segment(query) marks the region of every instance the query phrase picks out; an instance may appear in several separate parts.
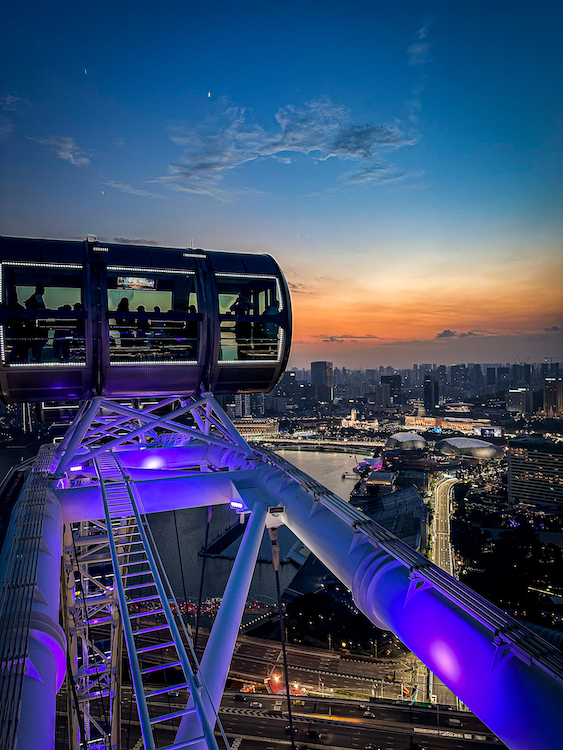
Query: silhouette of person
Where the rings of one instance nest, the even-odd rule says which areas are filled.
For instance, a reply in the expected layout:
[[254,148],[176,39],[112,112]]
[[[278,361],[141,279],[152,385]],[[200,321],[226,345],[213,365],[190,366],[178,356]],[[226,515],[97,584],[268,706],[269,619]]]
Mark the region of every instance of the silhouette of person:
[[[38,319],[32,319],[27,322],[27,333],[28,337],[31,341],[32,359],[33,362],[40,362],[43,348],[47,342],[48,338],[46,331],[40,328]],[[25,302],[25,307],[29,310],[36,310],[45,309],[45,304],[43,298],[45,291],[44,285],[36,285],[35,291]]]
[[[279,328],[279,324],[272,321],[268,321],[263,324],[264,351],[272,355],[275,355],[275,346],[277,342]],[[280,304],[278,300],[273,300],[273,302],[266,308],[265,313],[266,316],[273,316],[278,315]]]
[[[121,346],[125,348],[131,346],[134,336],[130,319],[126,318],[116,318],[116,322],[120,334]],[[120,301],[117,307],[117,311],[122,312],[129,312],[129,301],[127,297],[123,297]]]
[[[192,320],[187,322],[186,329],[186,342],[188,347],[187,352],[189,357],[193,359],[197,358],[198,328],[198,320]],[[192,315],[198,314],[196,308],[193,304],[188,307],[188,313]]]
[[[149,321],[146,317],[142,317],[136,320],[136,335],[138,339],[142,339],[146,341],[148,338],[151,327]],[[146,308],[142,305],[137,306],[137,312],[143,315],[146,315]]]
[[7,343],[11,342],[12,347],[8,356],[8,362],[27,362],[28,356],[29,343],[26,339],[28,321],[20,317],[19,313],[25,310],[24,306],[20,304],[17,298],[17,294],[12,290],[8,296],[8,305],[10,309],[14,310],[16,317],[7,320]]
[[251,315],[256,309],[256,305],[252,302],[246,289],[242,289],[236,301],[231,305],[230,310],[235,316],[235,338],[237,345],[237,359],[247,359],[251,356],[252,340],[252,329],[253,325],[251,321],[246,321],[240,320],[241,317]]
[[[81,357],[85,357],[85,327],[86,321],[82,317],[76,320],[74,341],[74,345],[77,350],[76,354]],[[73,307],[74,311],[79,312],[83,312],[83,306],[81,302],[76,302]]]
[[[70,351],[72,334],[71,333],[71,322],[68,320],[59,321],[59,328],[55,329],[53,343],[53,355],[55,359],[61,362],[68,361],[70,358]],[[71,305],[67,304],[59,307],[59,310],[71,311],[72,309]]]

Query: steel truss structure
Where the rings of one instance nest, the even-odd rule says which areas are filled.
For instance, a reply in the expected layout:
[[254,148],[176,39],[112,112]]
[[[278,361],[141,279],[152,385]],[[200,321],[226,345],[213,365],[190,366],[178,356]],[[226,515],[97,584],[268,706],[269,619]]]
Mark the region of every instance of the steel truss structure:
[[[511,748],[545,750],[558,745],[563,729],[563,658],[551,646],[441,570],[323,486],[273,453],[247,445],[209,392],[197,398],[170,397],[132,406],[98,397],[83,406],[61,444],[50,452],[49,470],[41,469],[46,494],[43,544],[50,550],[40,580],[57,580],[62,556],[64,633],[57,632],[59,596],[53,592],[32,604],[31,619],[35,624],[30,640],[41,645],[41,655],[32,657],[37,680],[29,670],[23,680],[17,747],[52,750],[54,737],[28,721],[42,701],[45,725],[54,727],[55,696],[67,667],[72,676],[68,710],[73,747],[119,748],[121,732],[121,638],[124,634],[145,748],[215,748],[222,737],[213,731],[264,529],[285,524],[350,589],[358,607],[380,628],[392,631]],[[209,506],[228,503],[249,519],[201,663],[197,659],[151,535],[146,515],[158,511]],[[189,697],[182,711],[153,713],[151,696],[167,696],[173,688],[167,680],[152,681],[172,668],[181,670]],[[171,741],[152,731],[161,723],[168,726],[174,719],[180,723]],[[104,705],[104,722],[93,718],[93,703]],[[104,578],[101,565],[111,566],[112,576]],[[150,641],[157,632],[164,640]],[[43,607],[41,619],[33,610]]]

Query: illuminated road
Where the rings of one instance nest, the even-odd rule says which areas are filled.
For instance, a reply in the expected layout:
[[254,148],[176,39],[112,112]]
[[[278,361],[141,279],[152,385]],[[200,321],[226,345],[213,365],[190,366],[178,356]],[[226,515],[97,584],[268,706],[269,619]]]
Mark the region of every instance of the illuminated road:
[[450,490],[457,481],[454,477],[453,479],[447,479],[437,484],[434,493],[434,501],[433,543],[432,558],[433,562],[443,570],[453,576],[453,561],[451,551],[450,535],[449,502]]

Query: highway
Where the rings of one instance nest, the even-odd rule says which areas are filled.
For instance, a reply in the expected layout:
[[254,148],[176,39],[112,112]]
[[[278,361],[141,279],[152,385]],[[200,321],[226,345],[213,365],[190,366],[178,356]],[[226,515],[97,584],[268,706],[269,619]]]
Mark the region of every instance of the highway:
[[434,507],[433,540],[432,558],[434,563],[447,573],[453,576],[453,561],[451,552],[450,533],[450,517],[449,519],[450,507],[449,499],[451,487],[459,481],[454,478],[441,481],[436,485],[434,495],[435,502]]
[[[500,742],[490,743],[491,735],[478,719],[470,715],[448,711],[438,714],[435,709],[418,709],[414,707],[392,706],[376,702],[364,704],[375,717],[364,717],[364,705],[350,701],[336,701],[304,697],[304,706],[293,705],[296,747],[304,745],[312,750],[324,748],[360,750],[370,743],[380,746],[381,750],[408,750],[411,741],[419,742],[428,750],[486,750],[492,747],[500,749],[506,747]],[[277,697],[261,694],[249,695],[246,702],[235,700],[235,693],[229,692],[224,695],[219,714],[222,725],[233,750],[253,750],[257,748],[276,750],[290,747],[287,715],[271,715]],[[129,685],[124,687],[122,706],[122,749],[133,750],[140,736],[140,729]],[[182,691],[170,701],[152,702],[152,712],[165,713],[185,707],[186,692]],[[179,720],[175,720],[159,733],[161,742],[171,743]],[[64,736],[63,717],[59,716],[57,737],[60,743]],[[305,733],[312,728],[321,734],[320,738],[308,739]],[[448,727],[448,721],[461,720],[462,727]],[[263,703],[261,708],[250,708],[251,701]]]

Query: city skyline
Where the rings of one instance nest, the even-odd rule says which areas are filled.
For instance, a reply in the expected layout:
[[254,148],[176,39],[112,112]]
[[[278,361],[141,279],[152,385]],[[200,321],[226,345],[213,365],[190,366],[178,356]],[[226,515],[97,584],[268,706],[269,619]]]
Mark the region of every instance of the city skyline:
[[557,73],[562,63],[557,31],[562,9],[553,2],[531,11],[524,3],[461,7],[441,2],[407,3],[395,8],[311,4],[279,8],[250,2],[239,7],[189,8],[173,2],[157,17],[148,5],[77,7],[53,15],[46,7],[8,8],[3,28],[0,151],[2,167],[0,232],[7,235],[78,238],[93,232],[105,241],[203,247],[208,249],[271,253],[279,262],[292,288],[295,327],[291,366],[304,367],[314,360],[331,360],[337,367],[412,366],[412,362],[506,362],[562,359],[561,136],[556,117],[561,108]]

